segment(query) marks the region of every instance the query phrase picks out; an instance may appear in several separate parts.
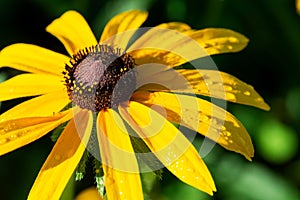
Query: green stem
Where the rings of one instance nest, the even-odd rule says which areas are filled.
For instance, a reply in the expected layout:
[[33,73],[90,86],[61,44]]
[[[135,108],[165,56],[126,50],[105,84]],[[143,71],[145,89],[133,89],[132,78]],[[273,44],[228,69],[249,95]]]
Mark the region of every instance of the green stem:
[[70,179],[64,190],[64,191],[61,196],[60,200],[72,200],[74,199],[75,185],[75,179],[74,174],[73,174]]

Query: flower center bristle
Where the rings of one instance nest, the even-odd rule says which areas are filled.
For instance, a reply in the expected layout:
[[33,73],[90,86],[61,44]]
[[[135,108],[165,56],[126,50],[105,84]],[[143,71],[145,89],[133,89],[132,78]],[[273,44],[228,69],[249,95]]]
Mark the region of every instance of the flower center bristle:
[[72,58],[69,65],[67,63],[64,73],[65,83],[70,100],[76,105],[84,109],[88,109],[97,112],[116,106],[122,102],[128,100],[136,85],[135,73],[130,69],[133,69],[135,65],[132,57],[126,53],[121,53],[121,49],[114,49],[107,45],[102,45],[98,44],[98,45],[81,50],[76,54]]

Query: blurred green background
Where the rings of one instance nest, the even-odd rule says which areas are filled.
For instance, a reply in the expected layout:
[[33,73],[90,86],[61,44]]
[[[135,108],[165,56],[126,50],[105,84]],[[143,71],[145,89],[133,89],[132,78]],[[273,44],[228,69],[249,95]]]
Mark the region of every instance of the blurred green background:
[[[182,183],[165,171],[161,182],[155,182],[153,188],[149,194],[149,199],[175,200],[186,199],[259,200],[300,200],[300,158],[299,153],[300,117],[300,16],[296,13],[294,0],[263,0],[259,1],[247,0],[115,0],[108,1],[98,0],[0,0],[0,49],[10,44],[19,42],[36,44],[62,53],[66,52],[58,40],[46,32],[45,28],[51,21],[59,16],[66,10],[75,9],[81,12],[85,17],[98,37],[109,18],[122,11],[130,9],[140,9],[149,11],[149,17],[144,26],[154,26],[162,22],[175,21],[181,21],[187,23],[197,30],[208,27],[219,27],[232,29],[246,35],[250,40],[249,46],[240,53],[218,55],[213,57],[216,64],[221,71],[227,72],[254,86],[270,105],[272,109],[268,112],[245,106],[228,104],[228,109],[242,121],[252,137],[256,152],[253,162],[249,162],[241,156],[223,149],[216,145],[211,153],[204,158],[215,180],[218,189],[213,198]],[[49,134],[38,141],[16,151],[0,157],[0,199],[6,200],[25,199],[37,174],[53,145]],[[6,68],[0,70],[0,82],[15,75],[17,71]],[[24,99],[2,102],[0,109],[2,113]],[[195,140],[195,145],[200,148],[201,136]],[[75,186],[75,195],[85,186]],[[145,178],[149,181],[152,177]]]

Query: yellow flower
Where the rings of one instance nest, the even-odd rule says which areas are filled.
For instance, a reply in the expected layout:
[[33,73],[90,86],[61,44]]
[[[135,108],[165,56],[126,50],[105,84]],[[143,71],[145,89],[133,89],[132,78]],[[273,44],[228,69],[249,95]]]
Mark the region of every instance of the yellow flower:
[[[96,136],[98,148],[92,146],[92,151],[100,150],[107,199],[144,199],[139,172],[140,168],[135,145],[131,142],[136,138],[142,138],[138,143],[146,144],[148,149],[158,158],[159,162],[182,181],[211,195],[216,189],[211,175],[196,149],[174,124],[181,125],[200,133],[228,149],[241,154],[250,160],[254,152],[250,137],[241,123],[227,111],[207,101],[190,94],[197,94],[253,106],[267,110],[270,108],[251,86],[226,73],[213,70],[181,69],[175,67],[198,58],[221,53],[241,51],[249,41],[243,35],[227,29],[210,28],[201,30],[193,30],[186,24],[177,22],[165,23],[149,29],[131,44],[129,40],[133,38],[135,32],[147,18],[147,13],[134,10],[117,15],[108,22],[98,43],[85,19],[77,11],[68,11],[49,25],[46,29],[61,41],[69,54],[69,57],[32,44],[14,44],[3,49],[0,54],[0,67],[8,66],[28,73],[18,75],[0,84],[0,101],[24,97],[35,96],[0,115],[0,156],[36,140],[65,122],[68,122],[40,171],[30,192],[28,199],[58,199],[84,153],[91,136]],[[205,50],[195,51],[200,46]],[[150,152],[141,151],[141,156]]]
[[76,197],[75,200],[87,200],[85,199],[92,200],[103,200],[100,196],[96,188],[94,187],[90,187],[92,188],[88,188],[79,193]]
[[296,9],[298,13],[299,15],[300,13],[300,1],[298,0],[296,0]]

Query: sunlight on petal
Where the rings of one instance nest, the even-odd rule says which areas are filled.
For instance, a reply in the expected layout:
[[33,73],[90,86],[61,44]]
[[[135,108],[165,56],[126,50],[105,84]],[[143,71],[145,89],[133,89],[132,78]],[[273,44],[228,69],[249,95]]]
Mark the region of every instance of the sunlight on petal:
[[86,48],[97,44],[97,41],[91,29],[84,18],[83,19],[82,15],[75,11],[67,11],[60,17],[54,20],[51,24],[47,26],[46,31],[47,31],[56,37],[62,42],[69,54],[70,55],[71,55],[75,54],[78,50]]
[[155,111],[143,105],[136,102],[130,102],[127,108],[120,107],[119,109],[122,116],[139,135],[151,150],[167,168],[171,172],[182,181],[190,185],[211,195],[216,189],[212,178],[205,164],[194,147],[180,131],[163,117]]
[[62,71],[64,70],[65,64],[69,61],[68,57],[50,50],[34,45],[28,44],[24,44],[20,43],[18,44],[14,44],[7,47],[1,50],[0,55],[0,67],[9,67],[28,72],[46,74],[62,76]]
[[35,117],[23,118],[0,122],[0,155],[7,153],[21,147],[38,139],[46,134],[50,131],[56,128],[56,127],[72,118],[73,114],[70,110],[54,115],[50,117]]
[[85,146],[82,140],[87,141],[91,133],[92,128],[93,124],[92,113],[89,111],[80,111],[74,117],[79,121],[71,120],[68,124],[58,139],[50,154],[45,162],[38,175],[33,185],[29,194],[28,199],[31,200],[39,199],[42,197],[45,199],[59,199],[65,187],[78,164],[85,150]]
[[140,180],[140,176],[139,174],[120,171],[109,167],[105,165],[103,165],[103,169],[105,174],[105,178],[106,194],[107,192],[108,199],[125,200],[129,199],[132,200],[139,200],[143,199],[143,195]]
[[187,25],[180,23],[165,23],[167,24],[162,24],[151,29],[135,41],[128,51],[135,59],[137,64],[152,63],[159,63],[173,67],[181,65],[192,60],[215,54],[234,52],[240,51],[246,47],[249,40],[241,34],[228,29],[214,28],[209,28],[201,30],[190,30]]
[[134,57],[136,62],[138,65],[146,63],[158,63],[166,65],[171,67],[180,65],[192,60],[208,56],[208,54],[203,47],[198,44],[195,40],[188,36],[175,30],[168,29],[156,27],[149,30],[135,41],[129,48],[127,52]]
[[218,54],[222,53],[237,52],[243,50],[247,45],[250,40],[243,35],[237,32],[233,31],[229,29],[219,28],[208,28],[199,30],[195,30],[191,29],[188,25],[179,22],[175,23],[167,23],[156,26],[157,27],[166,28],[178,31],[185,34],[190,37],[194,40],[198,42],[208,53],[210,55]]
[[[137,78],[140,84],[148,80],[152,80],[153,83],[160,83],[158,84],[148,84],[143,86],[140,90],[174,92],[189,93],[193,93],[206,96],[211,97],[222,99],[232,102],[256,107],[264,110],[268,110],[271,108],[264,101],[262,97],[258,94],[252,86],[247,84],[235,77],[229,74],[223,72],[212,70],[197,70],[181,69],[176,71],[172,70],[158,71],[148,76],[147,73],[139,73],[139,76]],[[138,73],[140,68],[137,68]],[[144,68],[140,71],[143,72]],[[168,87],[161,87],[166,86]]]
[[163,23],[159,25],[158,25],[155,27],[169,29],[175,30],[179,32],[185,32],[191,30],[191,27],[188,25],[184,23],[180,22],[170,22],[166,23]]
[[53,114],[58,112],[64,108],[70,101],[68,96],[65,91],[61,91],[55,92],[36,97],[21,103],[0,115],[0,122],[7,121],[5,120],[13,119],[31,117],[44,117],[53,115]]
[[0,101],[10,100],[11,99],[23,97],[33,96],[37,95],[50,93],[64,90],[65,86],[64,86],[62,78],[55,76],[43,74],[21,74],[1,83],[0,84]]
[[[133,30],[139,28],[146,19],[148,15],[147,12],[144,12],[136,10],[134,10],[130,11],[124,12],[114,17],[108,22],[103,31],[100,41],[102,43],[109,43],[122,49],[125,50],[128,43],[134,32],[128,30]],[[122,32],[126,32],[124,31],[129,31],[128,33],[122,34]],[[117,34],[121,33],[119,36]]]
[[249,41],[250,40],[243,35],[237,32],[228,29],[218,28],[207,28],[205,29],[192,31],[188,31],[187,34],[191,38],[196,41],[207,51],[209,55],[219,54],[223,53],[236,52],[243,50],[247,45]]
[[[101,150],[101,156],[105,178],[105,185],[108,199],[130,199],[134,200],[143,199],[143,194],[139,172],[138,166],[130,139],[125,126],[121,118],[114,110],[108,109],[107,111],[103,111],[98,115],[97,124],[97,130],[99,146]],[[130,185],[130,188],[127,186]]]
[[[216,142],[226,149],[242,154],[249,160],[253,157],[254,151],[250,136],[240,121],[238,120],[231,114],[225,110],[205,100],[191,96],[190,96],[160,92],[144,92],[140,91],[135,93],[132,98],[132,100],[137,101],[151,107],[151,106],[156,105],[162,106],[165,110],[166,114],[162,113],[170,121],[187,127],[198,132]],[[197,106],[193,105],[196,100]]]
[[[133,50],[131,53],[133,57],[134,57],[137,64],[139,65],[147,63],[158,63],[163,64],[169,66],[176,66],[182,64],[183,64],[188,61],[186,60],[180,56],[165,50],[159,49],[160,48],[154,49],[149,49],[149,47],[145,48],[144,48]],[[165,29],[169,29],[180,32],[184,32],[190,30],[191,28],[190,26],[184,23],[178,22],[171,22],[167,23],[163,23],[155,27],[158,28]],[[155,33],[151,33],[154,36],[148,36],[151,37],[155,37]],[[145,34],[151,34],[149,32]],[[134,45],[133,47],[129,50],[133,49]]]
[[98,127],[97,131],[99,143],[101,151],[101,158],[103,163],[113,168],[118,169],[124,171],[129,171],[138,173],[139,170],[130,138],[127,132],[127,130],[120,116],[116,112],[111,109],[106,110],[108,111],[101,111],[98,116]]
[[252,86],[247,84],[243,82],[237,78],[231,75],[226,73],[213,70],[187,70],[178,70],[179,73],[184,76],[194,89],[196,94],[200,94],[203,95],[217,98],[224,99],[224,91],[225,93],[225,100],[233,102],[256,107],[265,110],[269,110],[270,108],[264,101],[262,97],[256,92]]
[[[167,50],[163,50],[158,48],[150,48],[148,49],[144,48],[146,49],[129,50],[128,52],[131,56],[135,58],[135,63],[138,65],[146,64],[151,63],[158,63],[171,67],[179,66],[189,61],[188,60],[183,58],[180,56]],[[203,55],[202,53],[202,57],[206,56],[205,52]]]

